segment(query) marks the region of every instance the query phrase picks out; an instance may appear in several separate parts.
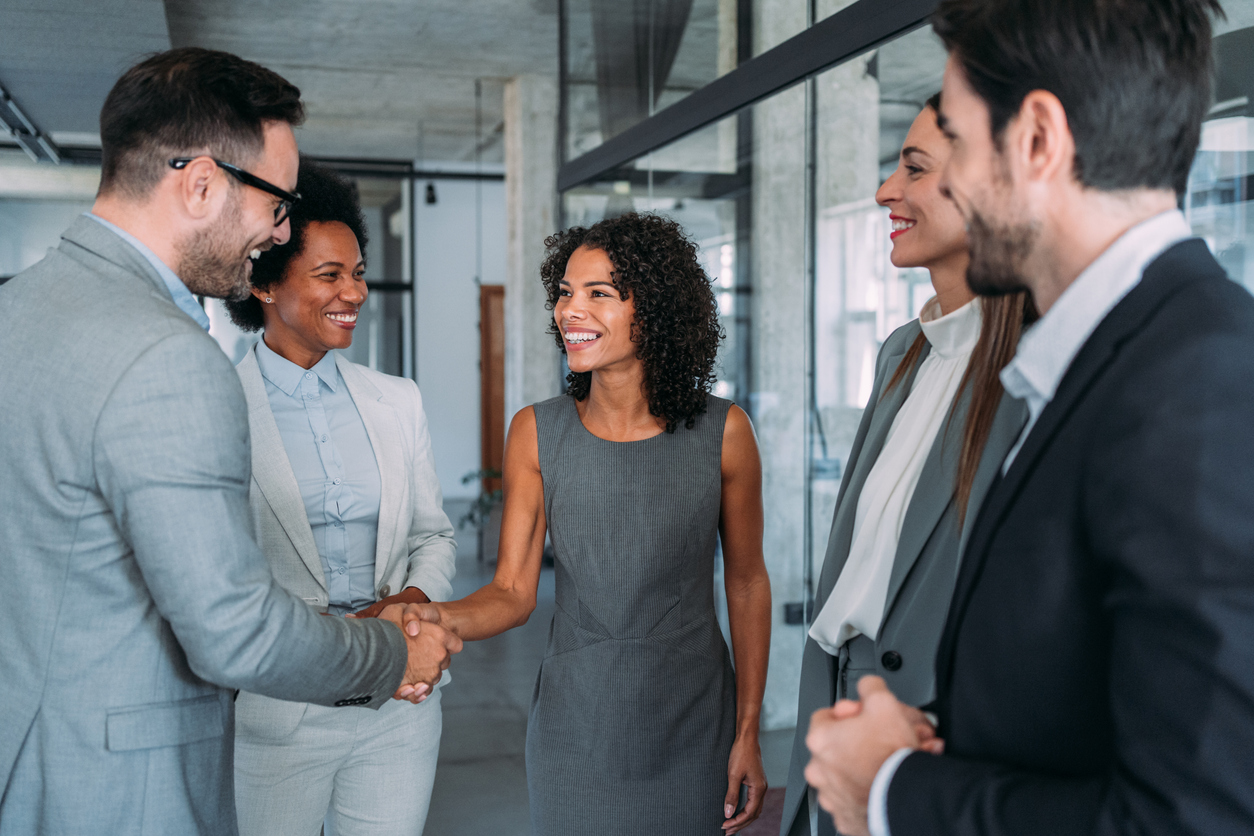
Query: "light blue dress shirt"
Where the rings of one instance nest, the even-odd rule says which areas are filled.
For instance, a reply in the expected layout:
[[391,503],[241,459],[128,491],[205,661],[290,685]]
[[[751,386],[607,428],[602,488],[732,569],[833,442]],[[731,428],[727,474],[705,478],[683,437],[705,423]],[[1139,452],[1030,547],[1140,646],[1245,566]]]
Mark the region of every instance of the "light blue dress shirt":
[[288,458],[297,481],[321,561],[329,597],[329,613],[337,616],[374,603],[375,562],[381,487],[378,464],[362,418],[337,367],[333,350],[307,371],[271,350],[262,340],[254,348],[272,412]]
[[166,264],[144,244],[126,231],[106,220],[86,211],[85,216],[99,223],[117,235],[136,249],[154,268],[166,285],[175,304],[201,326],[207,333],[210,329],[210,321],[202,306],[170,267]]

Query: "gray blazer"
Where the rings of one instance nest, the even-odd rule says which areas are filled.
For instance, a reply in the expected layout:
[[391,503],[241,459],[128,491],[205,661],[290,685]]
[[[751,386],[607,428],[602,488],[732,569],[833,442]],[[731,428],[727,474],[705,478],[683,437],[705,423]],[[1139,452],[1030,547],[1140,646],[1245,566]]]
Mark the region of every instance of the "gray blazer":
[[[802,836],[810,832],[804,771],[810,757],[804,741],[813,712],[845,697],[856,697],[856,681],[865,674],[881,675],[898,698],[915,706],[925,705],[935,697],[935,660],[956,580],[960,556],[985,495],[1026,420],[1027,410],[1021,401],[1003,395],[973,485],[964,522],[960,523],[954,492],[963,432],[971,394],[968,388],[959,393],[956,412],[941,426],[907,510],[889,583],[883,624],[875,642],[859,636],[844,647],[838,660],[808,637],[803,652],[798,714],[780,836]],[[864,413],[851,450],[838,498],[824,563],[820,574],[814,604],[816,613],[827,600],[848,558],[858,500],[864,483],[880,453],[892,423],[911,390],[918,365],[884,397],[884,389],[922,328],[916,320],[896,330],[886,341],[879,355],[873,394]],[[926,342],[920,363],[931,349]]]
[[323,618],[277,583],[251,536],[248,513],[249,445],[245,403],[238,378],[219,346],[173,303],[163,281],[138,251],[101,225],[81,217],[41,262],[0,287],[0,427],[0,572],[7,590],[0,620],[0,826],[3,833],[234,834],[236,829],[232,780],[233,688],[328,705],[352,701],[379,705],[395,692],[406,667],[403,635],[389,623]]
[[[449,599],[457,554],[452,525],[442,509],[442,497],[432,458],[431,444],[420,392],[412,380],[386,375],[355,364],[336,354],[336,364],[363,421],[379,467],[381,492],[375,567],[375,588],[380,599],[412,585],[437,602]],[[319,611],[325,611],[328,604],[327,582],[300,491],[275,421],[254,350],[249,350],[236,368],[247,400],[252,456],[249,502],[254,533],[278,583]],[[284,737],[293,733],[308,704],[281,700],[242,691],[235,706],[240,729],[264,729],[266,737]]]

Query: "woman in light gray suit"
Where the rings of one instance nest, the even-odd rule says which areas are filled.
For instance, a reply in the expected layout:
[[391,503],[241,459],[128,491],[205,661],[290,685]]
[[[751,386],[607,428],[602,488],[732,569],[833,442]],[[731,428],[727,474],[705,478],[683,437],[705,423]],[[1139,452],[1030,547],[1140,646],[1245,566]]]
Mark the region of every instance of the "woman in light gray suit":
[[[349,362],[333,350],[349,347],[359,310],[367,295],[364,274],[365,225],[352,185],[302,159],[296,189],[303,196],[291,213],[291,241],[255,258],[252,298],[228,304],[233,321],[249,331],[264,327],[264,337],[236,367],[248,401],[253,463],[250,502],[255,533],[278,581],[322,613],[340,616],[389,603],[448,599],[456,550],[433,466],[427,426],[419,391],[412,381],[385,375]],[[396,701],[375,711],[351,708],[331,709],[240,693],[236,707],[235,791],[241,836],[316,836],[323,825],[329,834],[421,834],[427,814],[441,730],[439,689],[418,705]]]
[[858,429],[842,482],[815,601],[816,614],[804,651],[797,726],[781,828],[782,836],[835,834],[832,818],[819,809],[802,773],[810,757],[804,741],[811,714],[841,699],[857,699],[857,681],[865,675],[880,675],[900,701],[924,706],[935,697],[935,657],[951,599],[962,548],[984,496],[1027,416],[1021,403],[1004,394],[998,375],[1014,354],[1022,327],[1036,317],[1026,293],[977,300],[965,282],[969,259],[964,219],[939,189],[939,172],[951,151],[937,124],[939,95],[920,112],[905,139],[898,168],[877,192],[877,201],[891,211],[894,266],[928,268],[936,294],[917,319],[892,333],[880,351],[872,396]]

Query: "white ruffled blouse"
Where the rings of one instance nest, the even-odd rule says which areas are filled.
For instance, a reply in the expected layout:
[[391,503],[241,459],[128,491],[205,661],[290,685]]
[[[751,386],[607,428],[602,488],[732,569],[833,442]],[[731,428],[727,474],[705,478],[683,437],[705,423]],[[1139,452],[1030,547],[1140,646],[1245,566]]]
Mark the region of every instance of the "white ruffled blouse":
[[893,421],[881,451],[866,480],[858,500],[849,557],[831,593],[808,633],[828,654],[837,655],[841,645],[859,634],[876,639],[885,611],[888,586],[905,515],[926,460],[951,407],[981,329],[981,308],[977,299],[942,317],[935,297],[921,310],[920,325],[932,348],[918,370],[911,391]]

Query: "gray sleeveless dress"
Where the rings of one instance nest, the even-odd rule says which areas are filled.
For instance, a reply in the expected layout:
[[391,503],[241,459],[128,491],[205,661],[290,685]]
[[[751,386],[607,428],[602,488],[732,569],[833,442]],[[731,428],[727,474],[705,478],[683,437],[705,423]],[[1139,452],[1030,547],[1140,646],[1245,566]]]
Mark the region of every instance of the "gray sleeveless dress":
[[735,732],[735,688],[730,656],[714,615],[713,570],[721,497],[721,446],[729,401],[710,396],[707,411],[690,431],[684,427],[643,441],[618,443],[599,439],[584,429],[571,396],[561,396],[535,405],[546,517],[556,563],[556,609],[529,716],[526,759],[533,832],[539,836],[601,836],[651,833],[679,836],[721,834],[728,759]]

